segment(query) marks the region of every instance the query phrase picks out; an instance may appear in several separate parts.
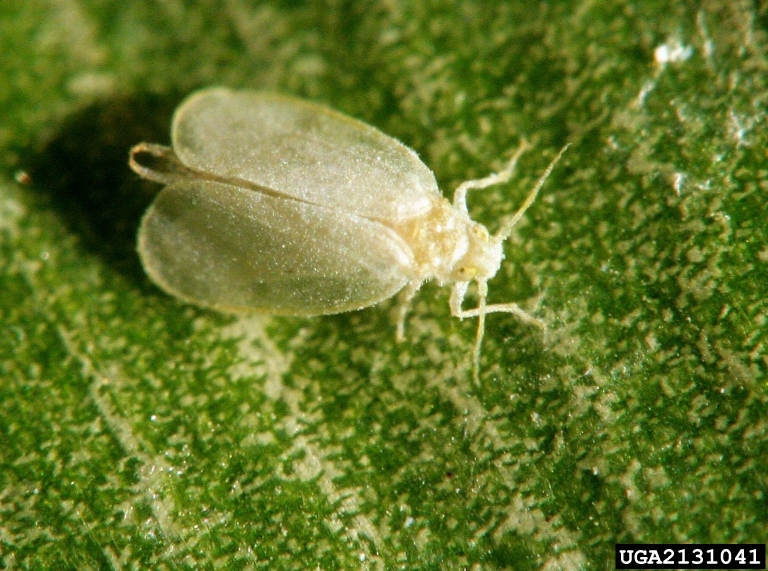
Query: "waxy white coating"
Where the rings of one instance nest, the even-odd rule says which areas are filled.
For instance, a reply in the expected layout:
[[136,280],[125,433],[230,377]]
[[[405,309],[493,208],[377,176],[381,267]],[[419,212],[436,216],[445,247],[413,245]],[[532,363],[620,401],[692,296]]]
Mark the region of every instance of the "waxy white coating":
[[[473,361],[476,381],[486,313],[511,312],[529,323],[545,326],[513,303],[486,305],[487,281],[497,273],[503,258],[502,243],[531,203],[562,152],[552,163],[517,213],[492,237],[482,225],[470,219],[466,205],[466,192],[507,181],[526,145],[522,144],[508,166],[500,173],[459,185],[452,204],[441,195],[432,172],[422,163],[414,151],[372,127],[316,103],[269,93],[212,88],[192,93],[175,112],[172,127],[172,148],[144,142],[131,149],[129,165],[140,176],[166,185],[143,217],[138,236],[138,250],[144,267],[152,280],[167,292],[189,302],[227,312],[255,312],[307,316],[344,312],[370,306],[404,290],[396,332],[401,340],[408,304],[425,280],[433,279],[452,288],[450,306],[452,316],[480,318]],[[479,307],[465,311],[461,306],[471,280],[478,283]],[[147,153],[164,163],[161,171],[145,167],[135,158]]]

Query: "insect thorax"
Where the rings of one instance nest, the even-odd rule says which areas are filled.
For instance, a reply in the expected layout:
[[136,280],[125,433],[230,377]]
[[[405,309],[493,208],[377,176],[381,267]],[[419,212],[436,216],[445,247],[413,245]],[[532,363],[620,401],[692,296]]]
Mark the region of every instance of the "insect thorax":
[[420,217],[414,218],[394,227],[394,229],[411,248],[414,257],[416,274],[413,279],[421,281],[435,278],[441,284],[452,282],[464,282],[479,278],[489,279],[495,275],[499,268],[503,255],[501,244],[493,240],[484,226],[470,219],[466,213],[459,210],[442,197],[434,204],[432,209]]

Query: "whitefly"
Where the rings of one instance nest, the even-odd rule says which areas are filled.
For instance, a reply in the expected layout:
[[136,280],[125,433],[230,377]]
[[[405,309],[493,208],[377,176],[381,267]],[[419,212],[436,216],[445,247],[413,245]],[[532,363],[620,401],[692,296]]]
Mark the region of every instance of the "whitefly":
[[[276,94],[211,87],[190,95],[175,112],[172,125],[172,148],[144,142],[131,148],[129,165],[140,176],[166,185],[143,217],[138,236],[138,250],[145,270],[161,289],[188,302],[227,312],[252,312],[304,316],[339,313],[369,307],[402,291],[396,335],[402,340],[408,304],[425,281],[432,280],[451,287],[450,311],[457,318],[479,318],[473,362],[476,381],[486,313],[513,313],[526,322],[544,327],[543,323],[513,303],[487,304],[488,280],[498,272],[503,256],[502,244],[531,203],[564,150],[554,160],[520,208],[492,236],[485,227],[469,218],[466,202],[467,192],[508,181],[525,146],[523,142],[504,170],[485,178],[465,182],[456,189],[452,204],[440,194],[434,175],[410,148],[370,126],[318,104]],[[470,282],[477,283],[478,306],[471,310],[462,307]],[[147,154],[156,158],[148,167],[136,157]]]

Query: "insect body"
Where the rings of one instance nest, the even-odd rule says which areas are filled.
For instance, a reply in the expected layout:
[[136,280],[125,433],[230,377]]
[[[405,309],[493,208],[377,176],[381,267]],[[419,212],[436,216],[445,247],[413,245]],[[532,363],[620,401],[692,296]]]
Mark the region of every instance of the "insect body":
[[[486,305],[487,281],[497,273],[503,258],[502,243],[533,200],[555,163],[551,164],[521,208],[493,235],[468,216],[466,192],[507,181],[525,147],[524,142],[503,172],[459,185],[452,204],[441,195],[432,172],[421,162],[414,151],[372,127],[320,105],[298,99],[267,93],[210,88],[189,96],[174,113],[171,148],[144,142],[131,149],[129,165],[140,176],[166,185],[144,216],[139,230],[138,249],[145,270],[162,289],[186,301],[228,312],[256,312],[308,316],[343,312],[371,306],[404,290],[397,326],[398,339],[402,339],[408,303],[425,281],[432,279],[451,287],[450,306],[452,316],[479,318],[474,358],[474,374],[476,380],[486,313],[509,312],[532,324],[544,325],[513,303]],[[471,281],[478,285],[479,305],[474,310],[461,307]],[[155,170],[136,161],[140,154],[150,154],[165,165]]]

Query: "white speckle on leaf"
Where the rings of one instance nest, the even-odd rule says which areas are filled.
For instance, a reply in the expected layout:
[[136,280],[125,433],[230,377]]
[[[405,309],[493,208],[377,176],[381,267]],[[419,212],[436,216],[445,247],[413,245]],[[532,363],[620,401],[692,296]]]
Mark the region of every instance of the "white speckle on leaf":
[[690,46],[686,46],[677,40],[671,40],[666,43],[656,47],[654,51],[654,58],[657,64],[662,67],[671,62],[676,63],[688,60],[694,54],[694,49]]
[[74,96],[83,97],[102,97],[111,94],[115,88],[115,78],[112,74],[93,72],[84,72],[71,77],[66,84],[67,91]]
[[655,81],[649,81],[644,82],[638,94],[636,103],[639,107],[643,106],[648,95],[652,92],[656,85]]
[[673,176],[673,187],[677,196],[681,196],[682,192],[681,189],[686,177],[685,173],[676,172]]

